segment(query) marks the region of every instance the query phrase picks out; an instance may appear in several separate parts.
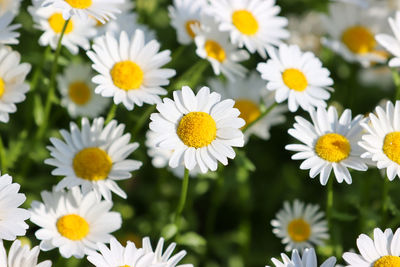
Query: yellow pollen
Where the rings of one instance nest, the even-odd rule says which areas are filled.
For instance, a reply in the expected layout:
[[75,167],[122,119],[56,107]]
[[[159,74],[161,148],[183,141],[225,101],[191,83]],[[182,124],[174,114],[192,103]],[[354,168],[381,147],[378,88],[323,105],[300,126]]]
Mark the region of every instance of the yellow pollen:
[[300,70],[292,68],[290,68],[285,70],[282,74],[283,81],[287,87],[288,87],[293,90],[301,92],[303,91],[307,88],[308,84],[307,78],[305,76]]
[[261,114],[261,112],[258,105],[254,101],[246,99],[239,99],[235,101],[235,103],[234,107],[238,109],[241,112],[240,117],[245,120],[246,124],[244,127],[249,124],[256,120]]
[[80,216],[76,214],[68,214],[58,219],[56,224],[58,232],[63,236],[71,240],[77,241],[83,239],[89,232],[89,225],[87,221],[83,218]]
[[345,30],[342,35],[342,41],[347,47],[351,52],[358,54],[363,54],[371,52],[376,48],[376,42],[374,36],[368,28],[361,26],[357,25],[357,26],[350,27]]
[[220,62],[221,62],[225,61],[226,57],[226,55],[225,51],[220,44],[212,40],[207,40],[205,44],[205,49],[207,56],[217,60]]
[[88,8],[92,6],[92,0],[63,0],[66,2],[72,7],[78,9],[84,9]]
[[236,10],[232,15],[232,22],[237,29],[242,33],[246,35],[253,35],[257,33],[259,28],[259,25],[256,19],[252,13],[246,10]]
[[400,265],[400,257],[396,256],[386,255],[388,256],[384,256],[379,259],[374,263],[373,267],[399,267]]
[[106,179],[111,169],[112,165],[112,160],[105,151],[99,148],[95,147],[88,147],[90,148],[85,148],[78,152],[75,156],[73,160],[73,168],[76,175],[77,176],[83,179],[94,181],[102,180]]
[[291,221],[288,225],[287,230],[290,237],[293,241],[298,242],[302,242],[308,240],[311,234],[311,228],[308,222],[307,222],[301,218],[297,219],[295,219]]
[[139,89],[143,82],[144,74],[141,68],[135,63],[131,61],[127,60],[128,61],[122,61],[115,64],[112,69],[110,73],[113,81],[115,85],[119,88],[127,91],[137,89]]
[[349,156],[351,149],[350,143],[347,138],[342,135],[335,133],[329,133],[320,137],[317,141],[315,147],[315,151],[319,157],[327,161],[332,162],[339,162],[345,159]]
[[86,83],[79,81],[70,83],[68,93],[69,97],[75,104],[79,105],[83,105],[87,103],[90,99],[91,95],[90,89],[87,85]]
[[204,112],[190,112],[184,116],[179,123],[177,130],[177,134],[184,144],[190,147],[199,148],[204,147],[210,144],[216,137],[217,130],[216,123],[212,117],[208,114]]
[[124,265],[122,266],[118,266],[121,267],[130,267],[130,265]]
[[400,164],[400,132],[391,132],[386,135],[384,139],[383,147],[382,149],[384,153],[389,159],[398,164]]
[[[48,18],[48,23],[49,21],[50,26],[55,33],[59,34],[61,33],[65,23],[65,21],[63,18],[61,13],[54,13],[53,15]],[[65,34],[68,34],[73,31],[74,26],[72,21],[69,21],[65,31]]]
[[5,83],[3,79],[1,77],[0,80],[0,98],[4,95],[5,91]]
[[196,20],[189,20],[185,23],[185,27],[187,32],[189,36],[193,39],[195,38],[195,34],[193,30],[192,31],[192,26],[200,26],[200,22]]

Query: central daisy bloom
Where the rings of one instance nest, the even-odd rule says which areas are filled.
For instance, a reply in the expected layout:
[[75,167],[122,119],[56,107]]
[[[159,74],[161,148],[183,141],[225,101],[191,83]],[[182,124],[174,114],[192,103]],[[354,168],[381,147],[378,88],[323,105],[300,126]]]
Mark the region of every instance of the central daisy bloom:
[[[55,13],[49,17],[48,20],[50,26],[54,32],[58,34],[62,32],[64,25],[66,21],[63,18],[62,14],[60,13]],[[74,23],[70,20],[67,25],[66,29],[65,30],[65,34],[68,34],[72,32],[74,28],[73,24]]]
[[69,215],[65,215],[58,219],[56,224],[57,228],[57,229],[61,235],[71,240],[81,240],[85,237],[86,237],[89,232],[89,225],[87,221],[83,218],[80,216],[76,214],[67,214]]
[[87,84],[83,82],[79,81],[70,84],[68,92],[69,97],[72,101],[78,105],[85,105],[90,99],[91,95],[91,91]]
[[73,160],[73,167],[75,174],[79,177],[87,180],[94,181],[102,180],[106,179],[112,167],[112,161],[108,154],[103,150],[99,148],[95,147],[88,147],[90,148],[85,148],[78,152],[75,156]]
[[351,147],[350,143],[348,139],[342,135],[335,133],[331,133],[320,136],[315,145],[315,151],[319,157],[330,162],[339,162],[345,159],[350,155]]
[[80,9],[84,9],[88,8],[92,6],[92,0],[63,0],[66,2],[71,6],[74,8]]
[[346,45],[348,49],[354,53],[359,54],[365,54],[371,52],[375,49],[376,45],[376,40],[375,42],[374,34],[367,28],[363,26],[357,25],[358,26],[353,26],[346,29],[342,34],[342,42]]
[[300,92],[304,91],[307,87],[308,86],[308,82],[306,76],[299,70],[294,68],[290,68],[285,70],[282,74],[282,78],[285,85],[291,89]]
[[257,33],[259,28],[259,26],[258,22],[252,13],[247,10],[238,10],[232,13],[232,22],[235,27],[242,33],[246,35],[253,35]]
[[125,60],[127,61],[122,61],[115,64],[110,72],[113,81],[115,85],[119,88],[127,91],[137,89],[139,89],[143,82],[144,74],[141,68],[135,63],[129,60]]
[[308,240],[311,234],[311,228],[309,224],[304,220],[300,218],[298,219],[292,220],[288,225],[287,229],[288,233],[292,240],[296,242],[302,242]]
[[235,101],[235,103],[234,107],[240,110],[240,117],[245,120],[246,124],[247,125],[253,122],[258,119],[261,114],[260,108],[259,107],[257,103],[251,100],[247,99],[239,99]]
[[400,257],[396,256],[386,255],[388,256],[384,256],[379,259],[374,263],[373,267],[396,267],[400,266]]
[[225,61],[226,57],[226,53],[222,46],[218,43],[212,40],[207,40],[205,43],[205,49],[207,56],[217,60],[217,61],[221,62]]
[[385,136],[382,149],[385,155],[391,160],[397,163],[398,164],[400,164],[400,132],[393,132],[389,133]]
[[204,112],[190,112],[182,118],[179,124],[177,129],[177,133],[179,137],[186,146],[192,147],[199,148],[207,146],[216,138],[217,129],[215,120],[208,114]]
[[200,22],[197,20],[188,20],[185,24],[185,28],[189,36],[193,39],[195,38],[195,34],[193,30],[192,31],[192,26],[198,26],[196,27],[200,26]]

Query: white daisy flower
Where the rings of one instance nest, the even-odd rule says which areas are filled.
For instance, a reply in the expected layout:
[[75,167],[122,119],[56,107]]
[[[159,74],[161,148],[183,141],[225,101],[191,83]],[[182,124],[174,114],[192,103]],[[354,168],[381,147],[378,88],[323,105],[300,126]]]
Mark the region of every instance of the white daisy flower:
[[[49,46],[54,50],[56,49],[62,30],[66,21],[63,18],[61,9],[50,6],[46,7],[42,7],[40,2],[33,1],[34,6],[29,6],[28,10],[32,16],[35,23],[34,27],[44,32],[39,39],[39,44],[43,46]],[[81,47],[85,50],[89,50],[90,46],[89,40],[96,34],[95,26],[95,22],[91,20],[82,20],[75,16],[74,15],[69,22],[66,28],[61,44],[67,48],[72,54],[77,54],[79,51],[79,47]]]
[[17,51],[13,51],[10,47],[1,46],[0,49],[0,121],[5,123],[9,121],[9,113],[15,113],[17,109],[15,104],[19,103],[24,101],[26,97],[25,95],[29,90],[29,84],[25,80],[27,76],[31,69],[31,65],[27,63],[20,63],[21,56]]
[[389,180],[392,181],[396,176],[400,176],[400,142],[399,144],[400,136],[400,101],[396,101],[395,106],[389,100],[386,104],[386,111],[380,106],[376,107],[375,111],[377,115],[371,113],[369,116],[370,121],[362,124],[368,134],[363,135],[360,145],[367,151],[360,156],[363,158],[371,159],[375,162],[378,169],[386,169],[386,173]]
[[157,110],[161,113],[152,113],[151,118],[150,129],[159,134],[158,139],[153,141],[158,146],[162,148],[173,150],[173,153],[169,160],[169,167],[176,168],[183,162],[186,169],[193,170],[196,166],[200,167],[201,172],[205,173],[209,170],[216,171],[219,162],[226,166],[228,162],[227,158],[235,158],[235,152],[231,147],[242,147],[244,144],[244,137],[240,129],[245,124],[244,120],[238,117],[240,113],[238,109],[233,108],[235,102],[230,99],[220,101],[221,95],[215,92],[211,93],[208,87],[202,87],[196,96],[189,87],[185,86],[181,90],[173,92],[173,100],[168,98],[164,98],[162,103],[157,104]]
[[357,254],[352,252],[346,252],[343,254],[343,258],[347,263],[349,267],[371,267],[400,266],[400,229],[397,229],[394,235],[391,229],[386,229],[384,233],[380,228],[374,228],[374,238],[372,239],[366,235],[362,234],[358,237],[357,242],[357,247],[361,254]]
[[52,6],[61,9],[63,18],[66,20],[75,15],[82,19],[87,19],[91,17],[96,19],[103,23],[111,19],[115,19],[115,14],[122,13],[118,6],[126,2],[123,0],[43,0],[42,6]]
[[94,92],[95,85],[91,82],[91,78],[93,77],[90,65],[73,63],[67,67],[62,75],[58,75],[57,79],[58,83],[58,88],[62,96],[61,103],[62,106],[66,107],[71,117],[75,118],[79,116],[94,118],[100,115],[105,109],[108,106],[109,102],[107,98],[102,97]]
[[296,199],[292,205],[287,201],[284,202],[284,207],[276,215],[276,219],[271,221],[271,225],[274,227],[273,232],[277,237],[282,239],[282,244],[285,244],[285,251],[291,251],[295,249],[302,251],[303,249],[312,247],[315,245],[321,245],[329,238],[327,222],[324,218],[324,212],[320,211],[319,205],[306,204]]
[[372,7],[364,8],[359,5],[353,3],[337,2],[331,2],[329,8],[329,16],[325,15],[322,17],[324,26],[329,36],[328,38],[323,38],[322,41],[323,44],[342,56],[349,62],[358,62],[365,67],[369,66],[371,63],[378,62],[382,63],[386,61],[387,57],[387,53],[380,48],[374,38],[375,34],[384,32],[386,24],[387,13],[385,9]]
[[2,241],[0,241],[0,266],[9,267],[50,267],[52,263],[49,259],[38,264],[38,258],[40,250],[38,245],[31,249],[26,245],[22,246],[21,241],[16,239],[12,244],[9,250],[8,257]]
[[1,1],[0,2],[0,16],[6,14],[4,13],[10,12],[15,15],[17,15],[19,12],[20,5],[22,0],[3,0]]
[[175,28],[177,35],[177,39],[179,43],[185,45],[189,44],[193,41],[195,37],[195,33],[191,26],[200,26],[201,16],[202,12],[204,8],[207,4],[205,0],[195,0],[197,1],[189,0],[173,0],[173,5],[168,7],[172,27]]
[[310,115],[312,120],[312,124],[300,116],[295,117],[296,122],[293,128],[288,131],[289,134],[304,144],[292,144],[285,147],[288,150],[298,152],[292,156],[292,160],[304,160],[300,166],[300,169],[305,170],[310,169],[310,177],[314,178],[320,173],[320,183],[325,186],[333,169],[336,179],[340,184],[344,181],[349,184],[353,183],[348,167],[360,171],[367,171],[366,160],[359,158],[363,152],[362,148],[357,144],[361,139],[363,131],[361,124],[363,120],[363,116],[359,115],[352,119],[351,110],[347,108],[338,119],[336,107],[330,106],[327,110],[323,108],[319,108],[316,110],[310,110]]
[[21,35],[17,32],[14,31],[22,26],[20,24],[16,24],[10,25],[13,20],[15,15],[13,13],[9,12],[4,14],[0,15],[0,44],[7,44],[11,45],[12,44],[18,44],[20,40],[16,39]]
[[31,221],[41,228],[35,232],[35,237],[41,241],[40,250],[47,251],[58,248],[62,257],[69,258],[73,256],[77,258],[81,258],[86,254],[97,249],[97,243],[108,243],[112,237],[111,233],[119,229],[122,223],[121,215],[117,212],[110,211],[112,207],[113,203],[109,201],[101,201],[96,195],[93,190],[83,195],[79,187],[74,187],[67,191],[42,191],[41,195],[43,202],[33,201],[31,207]]
[[113,120],[104,126],[104,118],[95,118],[91,126],[87,118],[83,118],[81,124],[82,130],[73,122],[70,123],[70,132],[63,130],[59,131],[65,141],[55,138],[49,139],[53,145],[47,147],[50,151],[52,158],[46,159],[44,163],[57,167],[52,172],[53,175],[62,176],[66,177],[56,186],[56,190],[61,190],[64,188],[71,188],[80,184],[84,194],[92,190],[94,190],[99,199],[102,195],[106,200],[111,200],[111,191],[115,193],[121,197],[126,198],[126,193],[117,185],[116,181],[127,179],[131,177],[131,172],[140,168],[141,162],[134,160],[126,159],[139,145],[136,143],[130,143],[131,135],[128,133],[123,135],[125,124],[118,124],[116,120]]
[[322,62],[311,52],[302,52],[297,45],[291,45],[281,44],[277,50],[271,47],[268,51],[270,58],[266,63],[258,63],[257,70],[261,73],[261,77],[268,82],[267,89],[271,91],[275,91],[275,98],[276,102],[281,103],[287,99],[288,101],[288,107],[291,112],[296,112],[299,106],[303,109],[307,111],[311,108],[316,107],[326,107],[326,101],[330,96],[330,92],[333,81],[330,77],[330,73],[328,69],[322,67]]
[[192,28],[196,34],[195,43],[197,47],[196,52],[199,57],[206,59],[210,62],[216,75],[224,74],[229,80],[234,80],[238,77],[244,77],[248,69],[237,63],[249,59],[249,54],[244,50],[240,50],[229,42],[229,33],[218,31],[218,26],[212,17],[204,17],[201,22],[200,26],[193,25]]
[[25,222],[25,220],[29,219],[30,215],[29,211],[19,208],[26,200],[26,196],[22,193],[18,193],[20,185],[16,183],[12,183],[12,177],[7,174],[3,174],[5,175],[0,176],[0,193],[1,197],[0,202],[0,210],[2,211],[0,215],[0,240],[15,240],[17,236],[22,236],[26,234],[26,230],[30,227]]
[[160,102],[159,95],[163,95],[168,92],[161,87],[169,84],[169,79],[175,75],[175,70],[160,68],[171,60],[169,49],[159,53],[160,45],[155,39],[145,44],[144,32],[140,30],[136,30],[130,41],[126,32],[122,32],[118,40],[108,33],[102,37],[96,38],[92,51],[86,53],[94,63],[91,67],[100,73],[91,80],[98,85],[95,90],[95,92],[105,97],[113,97],[115,104],[123,103],[128,110],[132,110],[135,104],[142,107],[143,103],[154,104]]
[[383,46],[386,49],[393,55],[394,55],[394,58],[389,61],[389,66],[392,67],[400,67],[400,11],[399,11],[397,12],[396,13],[395,18],[389,18],[389,23],[391,28],[394,35],[394,37],[390,35],[386,34],[379,34],[375,36],[377,42]]
[[235,102],[234,107],[240,111],[239,117],[245,120],[246,124],[243,128],[257,120],[259,120],[248,128],[244,134],[246,142],[250,135],[254,134],[260,138],[266,140],[270,138],[270,128],[275,125],[285,122],[285,117],[283,114],[287,109],[283,106],[278,106],[272,109],[267,115],[260,119],[259,118],[263,110],[270,107],[275,103],[274,98],[274,93],[269,91],[265,91],[265,81],[261,79],[260,75],[253,71],[249,76],[244,79],[240,79],[234,82],[228,81],[225,85],[222,81],[215,79],[209,80],[210,87],[214,89],[216,92],[221,94],[223,98],[232,98]]
[[334,267],[336,262],[336,258],[335,257],[331,257],[329,258],[324,262],[320,265],[318,265],[315,250],[312,248],[306,248],[303,252],[301,257],[299,253],[296,249],[292,251],[292,255],[290,259],[286,254],[282,253],[281,255],[282,259],[282,262],[275,258],[270,259],[274,264],[277,267],[319,267],[317,266],[324,267]]
[[210,0],[210,11],[219,23],[219,30],[229,32],[231,41],[240,47],[244,46],[252,53],[258,52],[263,58],[267,57],[265,50],[272,45],[278,45],[282,43],[281,39],[287,39],[290,33],[284,28],[289,23],[286,18],[277,16],[280,11],[280,7],[275,4],[275,0],[246,0],[242,1],[232,0]]

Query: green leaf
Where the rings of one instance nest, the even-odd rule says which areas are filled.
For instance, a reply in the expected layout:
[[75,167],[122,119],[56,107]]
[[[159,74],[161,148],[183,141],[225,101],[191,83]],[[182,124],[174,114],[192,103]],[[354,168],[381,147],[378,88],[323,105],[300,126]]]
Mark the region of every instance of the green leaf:
[[336,211],[333,211],[332,214],[332,218],[333,218],[339,221],[353,221],[357,219],[357,216],[352,214],[345,213]]
[[40,96],[36,94],[34,97],[34,103],[33,114],[35,123],[39,126],[40,125],[43,123],[44,114],[43,105]]
[[198,247],[205,246],[207,242],[206,241],[203,237],[198,234],[194,232],[189,232],[182,235],[177,238],[177,243],[188,246],[194,247]]
[[178,230],[177,226],[174,224],[169,224],[165,226],[164,226],[161,232],[161,235],[167,240],[168,240],[175,236]]

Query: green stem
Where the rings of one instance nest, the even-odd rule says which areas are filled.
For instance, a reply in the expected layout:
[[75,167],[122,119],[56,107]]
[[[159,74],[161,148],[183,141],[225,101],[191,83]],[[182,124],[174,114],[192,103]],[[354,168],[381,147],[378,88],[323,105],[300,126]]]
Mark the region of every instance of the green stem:
[[382,186],[382,208],[381,213],[382,211],[381,217],[381,221],[382,227],[386,224],[388,212],[388,207],[389,189],[390,181],[385,177],[382,179],[384,180]]
[[266,109],[266,110],[262,112],[258,118],[250,123],[244,127],[243,132],[244,133],[252,126],[262,119],[264,117],[270,113],[276,106],[278,106],[279,105],[275,102],[270,106]]
[[115,116],[117,109],[118,106],[114,103],[113,103],[107,115],[105,122],[105,124],[109,123]]
[[183,179],[182,183],[180,199],[177,207],[175,215],[174,222],[178,229],[179,232],[179,223],[181,215],[184,209],[187,198],[187,194],[189,182],[189,170],[185,168],[184,176]]
[[333,210],[333,200],[334,202],[333,195],[333,180],[334,180],[331,176],[328,182],[327,189],[326,208],[326,215],[328,223],[328,227],[331,227],[332,214]]
[[55,94],[55,83],[58,67],[58,61],[60,54],[62,46],[62,40],[66,30],[68,24],[70,20],[71,19],[69,19],[65,21],[61,34],[58,40],[57,47],[55,53],[52,69],[50,79],[49,89],[46,100],[45,104],[43,120],[42,124],[40,126],[36,136],[40,140],[43,136],[47,127],[48,121],[50,114],[51,108]]
[[7,173],[7,166],[6,155],[4,146],[3,141],[3,140],[0,136],[0,151],[1,167],[1,173],[3,174]]
[[393,68],[392,71],[392,75],[394,83],[396,88],[395,97],[395,101],[398,100],[400,100],[400,76],[397,70],[398,69]]
[[40,65],[36,67],[31,83],[30,90],[32,92],[36,90],[38,82],[39,82],[42,75],[43,66],[51,50],[51,46],[47,46],[45,50],[44,55],[41,59],[39,64]]

